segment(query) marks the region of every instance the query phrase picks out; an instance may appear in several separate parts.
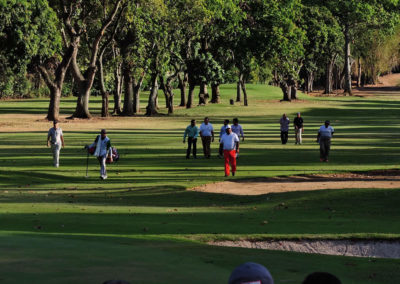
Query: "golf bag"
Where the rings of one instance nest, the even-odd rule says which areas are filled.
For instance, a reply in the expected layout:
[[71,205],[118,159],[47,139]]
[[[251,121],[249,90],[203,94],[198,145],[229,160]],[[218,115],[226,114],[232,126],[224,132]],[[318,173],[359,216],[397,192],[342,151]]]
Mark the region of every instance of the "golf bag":
[[90,155],[94,155],[94,154],[96,150],[96,146],[88,146],[88,148],[87,149]]
[[111,147],[109,151],[111,152],[112,160],[110,159],[109,154],[106,160],[106,163],[111,164],[109,163],[116,162],[119,160],[119,155],[117,149],[115,147]]

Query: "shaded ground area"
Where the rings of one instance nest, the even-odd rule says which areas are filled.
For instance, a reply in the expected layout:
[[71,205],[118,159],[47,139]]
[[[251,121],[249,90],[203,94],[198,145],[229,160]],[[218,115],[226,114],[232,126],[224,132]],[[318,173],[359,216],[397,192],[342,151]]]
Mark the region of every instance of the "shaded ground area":
[[394,74],[390,74],[380,77],[379,76],[379,81],[377,85],[367,85],[363,87],[355,89],[355,93],[363,96],[368,95],[382,95],[389,94],[395,92],[400,92],[400,73],[396,73]]
[[[389,74],[379,77],[378,84],[374,85],[366,85],[358,88],[354,86],[354,81],[353,84],[354,87],[352,91],[354,96],[363,97],[367,97],[372,96],[376,97],[385,96],[391,96],[395,93],[400,93],[400,73],[396,73],[392,74]],[[332,94],[323,94],[321,90],[309,94],[315,96],[323,96],[321,97],[330,96],[343,96],[344,89],[337,89],[339,90],[334,90]]]
[[239,241],[221,241],[210,243],[210,244],[218,246],[239,247],[271,250],[292,251],[304,253],[309,253],[333,255],[366,257],[381,258],[393,258],[400,259],[400,241],[364,241],[342,240],[310,240],[288,241],[283,240],[281,241],[262,241],[254,242],[243,240]]
[[400,188],[400,170],[394,169],[392,170],[381,170],[366,172],[360,172],[333,174],[323,174],[301,175],[285,177],[279,177],[243,180],[228,181],[204,185],[191,189],[196,191],[212,193],[240,195],[261,195],[271,193],[275,193],[297,191],[305,191],[329,189],[358,188]]

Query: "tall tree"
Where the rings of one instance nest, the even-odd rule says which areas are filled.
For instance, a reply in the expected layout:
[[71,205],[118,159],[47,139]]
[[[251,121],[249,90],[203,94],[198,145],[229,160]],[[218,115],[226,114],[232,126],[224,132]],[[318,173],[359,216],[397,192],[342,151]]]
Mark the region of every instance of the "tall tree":
[[[11,94],[18,91],[17,87],[22,85],[25,80],[28,67],[32,67],[41,72],[50,90],[50,102],[47,117],[50,120],[58,119],[59,113],[59,102],[65,74],[67,68],[70,60],[71,49],[67,47],[60,63],[61,41],[61,35],[58,31],[58,17],[52,8],[48,5],[47,1],[35,0],[30,1],[2,0],[0,2],[0,93]],[[51,69],[55,71],[53,76],[49,75]],[[44,65],[51,66],[48,71]],[[16,82],[19,77],[21,81]]]
[[304,49],[303,45],[305,38],[305,33],[299,26],[299,19],[301,15],[302,6],[300,0],[285,0],[281,1],[275,0],[258,1],[254,4],[250,5],[250,9],[252,17],[252,32],[253,44],[256,44],[254,50],[263,55],[264,61],[272,63],[277,73],[276,79],[283,92],[283,100],[288,101],[297,98],[297,88],[300,69],[303,63],[304,57]]
[[[300,23],[301,28],[306,32],[306,37],[303,45],[305,49],[305,52],[303,68],[305,75],[305,90],[312,93],[314,80],[317,72],[323,73],[326,68],[326,72],[327,80],[331,80],[333,64],[337,55],[342,49],[343,43],[341,30],[338,23],[329,10],[324,7],[312,6],[304,6],[302,10],[302,15]],[[326,83],[331,86],[331,81]],[[328,93],[330,92],[328,86]]]
[[202,33],[202,39],[206,40],[208,47],[203,52],[210,53],[214,61],[210,61],[207,82],[211,84],[212,94],[211,103],[220,103],[219,85],[223,83],[226,71],[231,69],[234,64],[234,51],[232,47],[237,43],[239,39],[245,31],[243,29],[243,22],[246,16],[245,12],[241,7],[241,1],[237,0],[228,0],[224,1],[212,0],[206,0],[207,9],[211,15],[210,24],[206,26]]
[[328,0],[324,1],[316,0],[305,0],[306,3],[310,3],[313,5],[322,5],[327,7],[338,20],[342,28],[344,39],[344,59],[345,63],[344,70],[344,76],[345,80],[344,89],[344,93],[352,94],[351,64],[352,60],[351,55],[351,43],[353,42],[356,31],[362,29],[366,31],[373,29],[388,28],[394,28],[399,19],[399,10],[400,4],[398,0]]
[[151,116],[157,114],[157,105],[159,84],[158,80],[160,75],[165,73],[169,63],[171,54],[170,50],[174,50],[174,42],[171,35],[173,31],[171,28],[171,20],[168,7],[163,1],[154,1],[153,5],[149,11],[149,17],[145,34],[151,44],[151,45],[148,51],[150,79],[150,92],[146,109],[146,115]]
[[[86,70],[82,73],[78,63],[78,48],[74,51],[71,64],[72,68],[72,71],[79,94],[77,99],[77,103],[75,111],[72,116],[78,118],[90,118],[89,103],[90,93],[94,80],[97,69],[97,60],[100,49],[100,43],[104,36],[108,27],[110,26],[116,16],[122,0],[117,0],[111,7],[106,1],[99,3],[85,2],[85,4],[81,3],[83,11],[81,21],[76,24],[81,31],[80,33],[76,33],[76,28],[69,23],[64,21],[66,30],[67,30],[72,42],[83,35],[87,36],[89,46],[89,59]],[[92,32],[93,38],[88,34],[88,30]],[[91,26],[86,26],[89,22]]]
[[[208,25],[210,21],[210,14],[207,12],[205,0],[173,0],[167,1],[170,12],[179,13],[174,18],[174,30],[172,32],[177,41],[174,49],[178,52],[175,56],[175,58],[180,58],[182,62],[179,67],[181,71],[178,75],[179,85],[181,96],[180,106],[185,106],[189,108],[193,107],[194,95],[194,89],[197,84],[195,70],[192,68],[196,68],[194,64],[192,64],[195,60],[194,58],[197,54],[198,49],[196,44],[200,41],[201,33],[206,25]],[[186,94],[186,90],[187,84],[189,87],[188,94]]]
[[[99,76],[100,90],[102,97],[102,102],[101,117],[109,117],[109,93],[106,89],[105,79],[104,60],[104,55],[106,51],[114,41],[115,36],[117,31],[120,19],[126,6],[125,4],[124,6],[120,11],[112,29],[107,38],[101,46],[97,60],[99,72],[98,71]],[[120,86],[119,88],[120,80],[118,77],[118,66],[119,65],[115,66],[117,70],[113,73],[116,77],[116,90],[117,98],[116,96],[117,104],[118,105],[120,97],[119,98],[120,90]],[[109,57],[111,62],[116,61],[112,56],[114,50],[110,50]],[[119,107],[115,107],[115,109],[119,109]]]
[[119,63],[121,67],[121,74],[123,79],[124,93],[124,97],[122,115],[129,116],[136,114],[140,112],[140,90],[149,65],[148,52],[152,48],[152,43],[144,34],[147,27],[147,23],[150,18],[150,11],[153,5],[153,1],[139,0],[135,1],[128,1],[128,5],[124,14],[121,20],[121,24],[117,31],[115,38],[116,43],[115,52],[119,54],[117,64]]

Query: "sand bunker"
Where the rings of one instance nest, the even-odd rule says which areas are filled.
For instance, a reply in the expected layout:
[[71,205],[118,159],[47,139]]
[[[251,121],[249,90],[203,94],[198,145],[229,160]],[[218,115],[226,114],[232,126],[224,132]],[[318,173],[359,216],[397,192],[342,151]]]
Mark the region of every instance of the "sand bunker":
[[[304,191],[330,189],[357,188],[400,188],[400,170],[395,169],[391,170],[379,170],[375,171],[335,174],[323,174],[305,175],[245,180],[229,181],[211,184],[193,188],[193,190],[205,192],[219,193],[241,195],[257,195],[273,193],[296,191]],[[400,258],[400,241],[366,240],[301,240],[297,241],[287,240],[277,240],[259,241],[239,240],[237,241],[222,241],[210,242],[211,245],[222,246],[250,248],[271,250],[292,251],[304,253],[311,253],[333,255],[365,257],[382,258]]]
[[271,193],[275,193],[297,191],[307,191],[329,189],[360,188],[400,188],[400,170],[383,170],[381,171],[375,171],[355,173],[331,174],[324,174],[304,175],[284,177],[265,178],[244,180],[233,180],[210,184],[205,185],[193,188],[192,190],[203,192],[213,193],[241,195],[259,195]]
[[308,253],[334,255],[349,256],[379,258],[393,258],[400,259],[400,241],[364,241],[342,240],[312,240],[290,241],[285,240],[279,241],[258,241],[254,242],[243,240],[239,241],[222,241],[212,242],[208,244],[219,246],[237,247],[261,249],[271,250],[292,251],[304,253]]

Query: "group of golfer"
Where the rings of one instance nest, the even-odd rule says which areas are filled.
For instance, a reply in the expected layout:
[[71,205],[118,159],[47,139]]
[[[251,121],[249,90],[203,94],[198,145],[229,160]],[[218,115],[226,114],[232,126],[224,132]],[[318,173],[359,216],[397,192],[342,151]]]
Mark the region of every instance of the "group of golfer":
[[[237,169],[236,161],[239,156],[239,147],[240,141],[239,137],[244,141],[245,140],[243,129],[239,122],[238,118],[234,118],[231,126],[229,120],[225,119],[219,133],[218,141],[219,145],[218,158],[224,158],[224,165],[225,177],[229,177],[231,171],[234,177]],[[189,159],[191,153],[196,160],[197,156],[197,139],[200,135],[204,156],[208,160],[211,156],[211,143],[214,142],[214,129],[207,116],[199,128],[196,124],[196,120],[192,119],[190,124],[185,130],[183,138],[183,143],[188,143],[186,154],[186,159]],[[103,128],[92,144],[85,147],[88,151],[93,148],[92,154],[97,157],[100,165],[100,179],[107,179],[106,162],[112,162],[112,153],[111,142],[107,135],[107,131]],[[59,159],[61,147],[65,147],[62,130],[59,126],[59,122],[55,120],[53,123],[53,127],[49,129],[47,139],[47,146],[51,146],[53,154],[53,163],[54,167],[59,167]],[[319,128],[318,132],[317,141],[320,146],[320,162],[328,162],[329,153],[330,151],[331,139],[334,133],[334,129],[330,125],[330,121],[326,120],[324,124]],[[294,119],[293,123],[295,134],[295,144],[302,144],[302,135],[304,131],[304,122],[299,111]],[[284,113],[279,121],[281,133],[281,140],[282,144],[287,144],[290,125],[290,120]]]
[[[232,168],[232,175],[234,176],[236,172],[236,159],[239,154],[239,144],[240,140],[240,136],[244,142],[244,134],[243,129],[237,118],[233,118],[233,125],[229,125],[229,120],[225,119],[219,133],[219,156],[220,158],[224,157],[225,163],[225,176],[230,176],[230,165]],[[185,129],[183,140],[184,144],[187,136],[188,140],[188,146],[186,155],[186,159],[190,159],[190,153],[192,152],[194,158],[197,159],[197,139],[200,135],[202,142],[204,157],[208,159],[211,157],[211,142],[214,142],[214,130],[213,125],[209,122],[209,118],[205,117],[204,121],[198,129],[195,119],[191,120],[191,124]]]
[[[317,141],[320,146],[320,162],[328,162],[329,155],[331,143],[331,139],[334,133],[334,128],[330,125],[330,121],[326,120],[324,124],[319,128],[317,137]],[[295,144],[302,144],[302,135],[304,132],[304,122],[300,112],[298,112],[295,118],[293,123],[295,134]],[[280,123],[281,136],[281,140],[282,144],[286,144],[288,140],[288,136],[290,121],[286,114],[283,114],[279,121]]]

